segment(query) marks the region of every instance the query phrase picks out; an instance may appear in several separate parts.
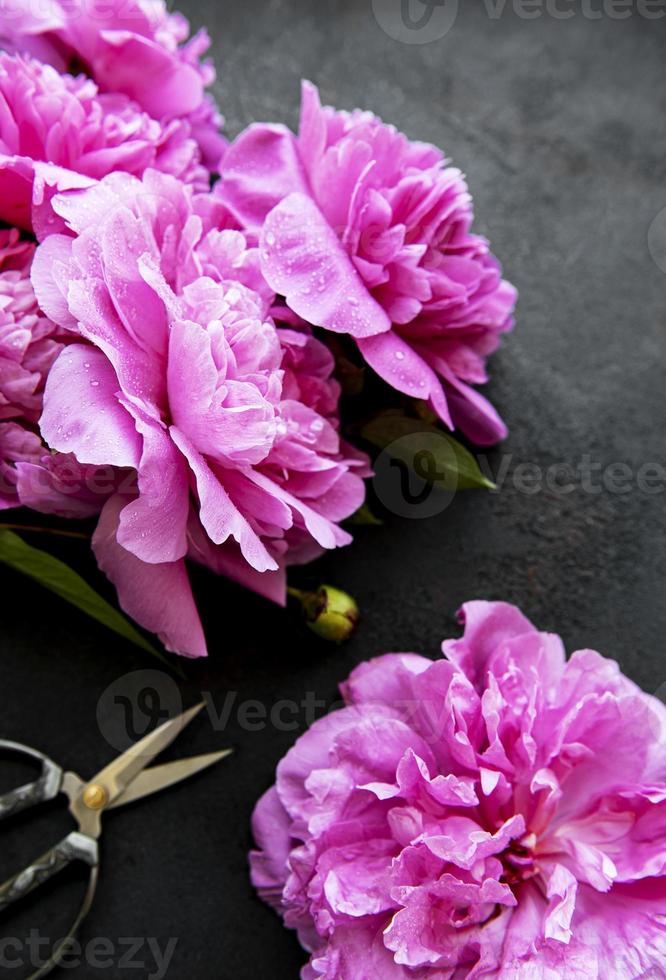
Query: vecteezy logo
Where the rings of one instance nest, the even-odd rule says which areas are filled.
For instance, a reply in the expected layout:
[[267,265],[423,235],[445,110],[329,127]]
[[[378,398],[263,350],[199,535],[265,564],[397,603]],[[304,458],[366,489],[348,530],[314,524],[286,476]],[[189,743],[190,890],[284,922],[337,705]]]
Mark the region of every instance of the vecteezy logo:
[[400,437],[385,448],[375,460],[375,475],[373,485],[378,498],[388,510],[399,516],[416,519],[432,517],[446,509],[452,501],[458,486],[456,474],[457,470],[455,454],[448,441],[434,432],[420,432]]
[[459,0],[372,0],[372,8],[375,19],[384,32],[393,39],[406,44],[425,44],[441,39],[451,30],[457,19]]
[[101,734],[114,749],[123,751],[166,720],[182,713],[182,699],[177,685],[171,676],[165,672],[157,670],[139,670],[121,676],[104,691],[97,704],[97,721]]

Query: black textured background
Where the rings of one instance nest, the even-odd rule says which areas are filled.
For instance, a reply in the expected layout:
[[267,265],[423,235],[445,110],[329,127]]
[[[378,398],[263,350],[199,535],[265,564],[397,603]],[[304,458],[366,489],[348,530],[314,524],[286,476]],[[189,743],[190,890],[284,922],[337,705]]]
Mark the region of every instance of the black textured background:
[[[215,3],[181,2],[195,26],[208,25],[220,74],[216,89],[231,135],[255,118],[296,122],[301,75],[319,83],[324,100],[343,108],[368,107],[417,138],[438,143],[467,174],[476,201],[477,229],[487,234],[521,296],[516,330],[493,361],[490,395],[510,425],[511,468],[522,462],[579,464],[586,453],[598,465],[664,463],[666,276],[649,252],[648,229],[666,203],[666,93],[663,68],[666,20],[614,19],[598,0],[569,19],[517,17],[508,0],[500,17],[489,17],[484,3],[467,1],[447,36],[426,45],[395,42],[377,25],[370,0],[227,0]],[[416,650],[435,656],[442,637],[456,630],[455,610],[468,597],[502,598],[518,603],[538,625],[562,633],[569,650],[589,645],[618,660],[627,673],[651,692],[666,681],[662,644],[666,626],[664,493],[588,491],[520,493],[509,480],[500,493],[463,493],[440,515],[428,520],[388,519],[384,528],[360,527],[353,547],[329,556],[298,575],[303,584],[329,579],[355,594],[364,614],[355,638],[339,651],[317,643],[292,616],[201,571],[194,574],[212,654],[207,664],[185,664],[188,680],[180,685],[186,704],[207,688],[220,708],[227,690],[271,706],[284,697],[299,702],[308,690],[331,703],[338,683],[360,659],[391,649]],[[235,710],[226,731],[214,731],[204,718],[180,739],[177,752],[187,754],[233,744],[235,756],[195,782],[107,819],[101,887],[81,939],[147,937],[179,939],[168,977],[192,980],[294,979],[304,958],[294,938],[252,894],[246,867],[251,811],[295,733],[243,730]],[[89,775],[114,755],[95,721],[98,700],[109,684],[131,670],[154,667],[154,662],[14,574],[0,568],[0,733],[46,750],[61,763]],[[148,977],[153,968],[144,946],[145,968],[82,968],[58,976]],[[59,551],[104,589],[84,545],[58,545]],[[657,219],[650,242],[666,269],[666,222]],[[18,830],[12,827],[11,846],[0,847],[2,871],[16,863]],[[30,851],[51,843],[52,830],[43,819],[30,839]],[[62,907],[50,919],[53,933],[66,922]],[[48,934],[43,910],[32,906],[33,919]]]

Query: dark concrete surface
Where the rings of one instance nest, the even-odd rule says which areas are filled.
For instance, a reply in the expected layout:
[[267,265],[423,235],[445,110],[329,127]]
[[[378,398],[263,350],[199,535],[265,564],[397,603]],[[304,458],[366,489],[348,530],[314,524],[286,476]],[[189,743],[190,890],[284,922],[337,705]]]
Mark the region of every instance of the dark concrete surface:
[[[308,691],[330,704],[336,697],[336,684],[362,659],[390,649],[417,650],[436,656],[441,638],[457,630],[454,611],[469,597],[501,598],[518,603],[538,625],[562,633],[569,650],[589,645],[618,660],[625,672],[651,692],[666,682],[663,636],[666,631],[664,479],[655,494],[636,484],[644,464],[666,465],[664,388],[666,305],[666,226],[666,154],[665,19],[649,21],[637,11],[623,21],[609,15],[620,8],[597,1],[563,21],[545,13],[529,21],[516,14],[514,5],[465,1],[449,33],[428,44],[394,41],[376,22],[370,0],[228,0],[215,4],[183,0],[181,6],[195,24],[209,26],[220,73],[216,89],[232,135],[255,118],[296,122],[301,75],[319,83],[324,99],[343,108],[368,107],[417,138],[438,143],[466,173],[476,199],[477,228],[487,234],[520,294],[517,328],[493,361],[490,394],[510,425],[510,438],[488,461],[496,473],[503,460],[510,472],[499,493],[466,493],[429,521],[388,517],[384,528],[360,527],[354,544],[298,574],[304,585],[327,579],[352,591],[362,607],[363,621],[354,639],[340,651],[320,645],[289,615],[201,571],[194,574],[212,653],[208,663],[184,666],[188,680],[179,683],[186,704],[208,689],[221,710],[227,691],[239,692],[226,730],[214,732],[204,719],[180,739],[179,754],[233,744],[237,751],[219,770],[105,821],[104,862],[98,900],[80,938],[107,937],[116,949],[111,966],[60,972],[73,977],[148,977],[155,970],[146,943],[135,957],[144,969],[120,965],[123,937],[179,940],[167,976],[180,980],[290,980],[305,959],[294,938],[253,895],[246,869],[250,813],[296,733],[268,727],[248,732],[235,707],[253,698],[270,708],[283,698],[300,702]],[[0,568],[3,601],[0,631],[0,732],[42,748],[66,765],[89,774],[114,755],[96,724],[97,701],[111,682],[132,670],[155,666],[149,659],[22,579]],[[569,494],[545,487],[529,495],[514,484],[517,465],[592,467],[592,477],[579,473]],[[59,545],[59,552],[105,589],[84,546]],[[12,827],[12,844],[0,846],[1,871],[17,857],[19,833]],[[55,904],[52,918],[40,922],[46,936],[65,925],[64,910]],[[43,821],[32,849],[52,842]],[[630,474],[627,493],[612,486],[622,472]]]

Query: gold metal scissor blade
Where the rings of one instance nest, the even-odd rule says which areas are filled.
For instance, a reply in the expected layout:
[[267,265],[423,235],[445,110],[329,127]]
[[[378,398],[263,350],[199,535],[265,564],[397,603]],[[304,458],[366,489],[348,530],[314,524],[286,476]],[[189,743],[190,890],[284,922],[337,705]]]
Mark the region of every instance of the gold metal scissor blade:
[[78,822],[83,832],[95,838],[99,837],[101,830],[99,817],[101,812],[109,807],[152,762],[155,758],[171,744],[180,733],[205,706],[202,702],[175,718],[169,720],[145,736],[92,778],[80,795],[71,802],[70,811]]
[[106,809],[112,809],[126,805],[165,789],[182,781],[204,770],[232,753],[232,749],[224,750],[177,761],[147,769],[136,777],[123,793],[114,800]]

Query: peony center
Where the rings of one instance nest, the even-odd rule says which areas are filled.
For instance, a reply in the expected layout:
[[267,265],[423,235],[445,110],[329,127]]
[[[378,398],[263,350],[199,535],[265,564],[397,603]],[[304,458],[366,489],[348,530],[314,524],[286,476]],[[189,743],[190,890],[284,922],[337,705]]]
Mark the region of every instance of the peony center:
[[535,850],[537,843],[537,835],[531,832],[518,840],[513,840],[509,846],[499,857],[504,869],[500,880],[512,887],[532,878],[540,872],[535,861]]

